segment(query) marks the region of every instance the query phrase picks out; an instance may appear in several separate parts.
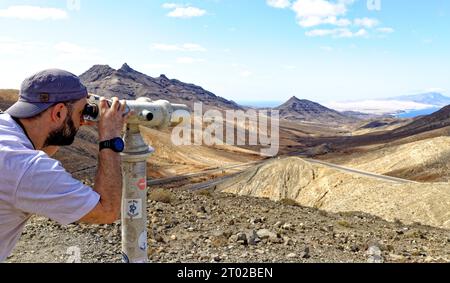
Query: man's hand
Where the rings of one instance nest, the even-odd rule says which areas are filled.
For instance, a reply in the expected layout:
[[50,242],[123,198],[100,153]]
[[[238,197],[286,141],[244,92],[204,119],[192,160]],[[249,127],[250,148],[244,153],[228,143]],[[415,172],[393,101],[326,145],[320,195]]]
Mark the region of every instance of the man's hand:
[[112,105],[110,106],[105,98],[101,98],[99,107],[100,113],[100,118],[98,126],[99,138],[100,141],[104,141],[112,139],[121,136],[122,129],[127,120],[128,116],[123,117],[125,112],[126,106],[126,101],[119,102],[119,98],[115,97],[112,100]]
[[[99,151],[99,160],[94,190],[100,195],[100,200],[97,206],[80,220],[80,222],[103,224],[107,224],[112,223],[117,220],[120,216],[122,189],[122,183],[121,162],[120,155],[110,150]],[[121,136],[122,129],[127,120],[128,116],[123,117],[126,107],[126,102],[123,100],[121,104],[116,97],[112,99],[111,107],[103,97],[100,100],[99,108],[100,112],[100,118],[98,126],[99,136],[100,141],[106,141]]]

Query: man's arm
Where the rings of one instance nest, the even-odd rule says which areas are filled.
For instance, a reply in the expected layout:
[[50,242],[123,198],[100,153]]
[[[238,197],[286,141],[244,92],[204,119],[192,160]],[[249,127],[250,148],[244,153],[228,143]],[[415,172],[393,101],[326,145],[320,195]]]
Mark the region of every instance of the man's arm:
[[[99,152],[98,169],[94,189],[100,196],[100,200],[95,208],[80,220],[80,222],[98,224],[111,224],[120,218],[122,187],[121,158],[119,154],[109,149],[105,149]],[[101,117],[99,123],[99,137],[100,141],[108,140],[120,136],[124,124],[126,120],[123,116],[125,106],[125,102],[119,103],[117,98],[114,98],[110,109],[104,99],[100,104]]]
[[98,171],[96,176],[94,189],[100,196],[100,201],[94,209],[80,220],[80,222],[96,224],[111,224],[120,218],[121,197],[122,191],[122,180],[119,154],[109,150],[102,150],[99,155]]

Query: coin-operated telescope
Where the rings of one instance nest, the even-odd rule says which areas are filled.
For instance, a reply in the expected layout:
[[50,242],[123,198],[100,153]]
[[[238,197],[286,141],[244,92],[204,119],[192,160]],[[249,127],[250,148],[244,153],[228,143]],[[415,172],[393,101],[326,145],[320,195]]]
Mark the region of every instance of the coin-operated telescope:
[[[190,117],[190,110],[186,105],[180,104],[173,104],[165,100],[154,101],[146,97],[142,97],[135,100],[126,100],[126,109],[124,115],[126,115],[131,112],[131,114],[127,121],[128,124],[136,124],[153,128],[164,129],[181,123],[183,119]],[[90,95],[88,99],[88,103],[85,108],[83,114],[85,120],[90,121],[97,122],[100,117],[99,105],[101,96]],[[111,104],[110,100],[106,101]]]
[[[179,124],[185,119],[190,119],[190,110],[186,105],[178,104],[173,104],[164,100],[152,101],[151,99],[142,97],[136,100],[127,100],[125,114],[131,113],[127,121],[126,130],[124,138],[125,146],[124,152],[122,154],[122,174],[123,178],[121,219],[122,223],[122,251],[123,261],[127,263],[144,263],[148,262],[147,248],[147,159],[155,150],[144,142],[139,127],[143,126],[160,130]],[[85,120],[95,122],[99,120],[100,113],[99,108],[100,96],[90,95],[87,106],[85,107],[83,115]],[[110,99],[107,103],[111,104]]]

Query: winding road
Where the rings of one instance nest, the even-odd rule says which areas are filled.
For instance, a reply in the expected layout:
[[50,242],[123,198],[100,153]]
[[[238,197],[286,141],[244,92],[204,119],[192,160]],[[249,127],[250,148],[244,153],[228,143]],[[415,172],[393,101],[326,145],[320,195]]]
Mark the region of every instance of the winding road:
[[[188,190],[200,190],[212,187],[243,172],[247,168],[254,166],[261,166],[268,162],[280,158],[278,157],[269,159],[236,165],[227,166],[218,168],[213,168],[205,171],[162,179],[148,180],[148,186],[157,185],[168,184],[173,182],[196,177],[200,177],[210,175],[220,171],[237,170],[237,172],[228,175],[204,182],[185,187]],[[313,159],[301,157],[304,160],[313,164],[317,164],[338,170],[347,173],[354,174],[376,179],[400,184],[411,183],[418,183],[410,180],[377,174],[330,163]]]

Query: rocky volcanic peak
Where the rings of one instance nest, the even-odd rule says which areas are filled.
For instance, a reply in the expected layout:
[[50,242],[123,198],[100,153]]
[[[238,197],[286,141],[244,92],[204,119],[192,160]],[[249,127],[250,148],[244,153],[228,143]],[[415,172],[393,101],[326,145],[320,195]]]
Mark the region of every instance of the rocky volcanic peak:
[[282,110],[291,110],[300,112],[313,113],[319,113],[317,114],[330,110],[319,104],[308,100],[301,100],[294,96],[290,99],[284,104],[277,108],[277,109]]
[[104,79],[105,78],[112,75],[115,71],[114,69],[107,65],[94,65],[94,66],[80,76],[81,80],[86,83]]
[[192,108],[194,102],[202,102],[205,108],[228,109],[242,109],[239,105],[232,101],[219,97],[197,85],[189,84],[173,79],[172,80],[163,74],[156,78],[151,77],[135,70],[125,63],[119,70],[115,70],[107,66],[96,65],[80,76],[83,82],[91,93],[108,97],[116,96],[122,99],[135,99],[139,97],[148,97],[155,100],[162,99],[175,103],[184,103]]
[[130,73],[135,72],[135,70],[134,70],[126,63],[125,62],[119,70],[118,70],[119,72]]
[[310,122],[317,122],[321,123],[325,122],[338,123],[351,123],[356,122],[354,118],[352,119],[334,110],[325,107],[315,102],[307,100],[301,100],[294,96],[285,103],[274,110],[280,110],[280,117],[290,120],[302,120]]

